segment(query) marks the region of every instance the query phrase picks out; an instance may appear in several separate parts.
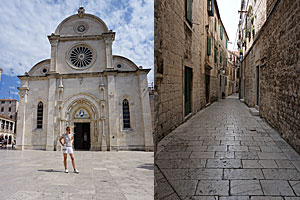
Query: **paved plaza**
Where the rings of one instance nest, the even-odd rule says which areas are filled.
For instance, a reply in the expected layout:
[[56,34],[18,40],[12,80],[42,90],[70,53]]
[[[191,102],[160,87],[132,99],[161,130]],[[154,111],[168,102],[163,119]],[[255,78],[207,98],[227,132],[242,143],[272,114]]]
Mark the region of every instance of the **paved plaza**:
[[0,155],[1,159],[0,166],[0,199],[7,200],[48,199],[75,199],[86,200],[90,199],[109,200],[153,200],[154,191],[153,152],[101,152],[81,151],[75,152],[75,161],[80,173],[76,175],[73,171],[70,158],[68,156],[68,165],[69,173],[64,173],[63,160],[62,152],[36,151],[0,150]]
[[273,129],[261,118],[250,114],[246,105],[240,102],[237,96],[231,96],[225,100],[221,100],[202,110],[185,123],[180,126],[159,142],[156,156],[155,173],[155,199],[166,200],[257,200],[300,200],[300,156],[281,138],[277,132]]

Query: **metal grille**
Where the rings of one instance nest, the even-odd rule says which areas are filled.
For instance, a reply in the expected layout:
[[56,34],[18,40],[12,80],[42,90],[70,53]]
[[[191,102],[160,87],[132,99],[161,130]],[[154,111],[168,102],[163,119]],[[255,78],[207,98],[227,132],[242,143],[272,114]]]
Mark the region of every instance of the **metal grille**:
[[39,102],[37,110],[37,129],[42,129],[43,119],[43,103],[41,102]]
[[124,99],[123,102],[123,128],[125,129],[127,128],[131,128],[130,123],[130,116],[129,103],[127,99]]

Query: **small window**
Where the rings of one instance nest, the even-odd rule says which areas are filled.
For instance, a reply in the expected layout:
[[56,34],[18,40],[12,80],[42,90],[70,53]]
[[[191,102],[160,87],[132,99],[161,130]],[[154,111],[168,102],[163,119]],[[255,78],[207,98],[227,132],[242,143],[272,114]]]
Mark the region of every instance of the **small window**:
[[2,107],[1,110],[1,112],[4,112],[4,107]]
[[11,112],[11,108],[10,106],[8,111]]
[[214,0],[207,0],[207,7],[208,15],[210,16],[214,16]]
[[192,12],[193,4],[193,0],[186,0],[186,18],[189,24],[192,25]]
[[13,117],[11,114],[10,116],[11,120]]
[[5,104],[5,101],[1,101],[2,104]]
[[37,112],[37,129],[42,129],[43,121],[43,103],[41,102],[38,103]]
[[13,102],[9,101],[9,105],[10,104]]
[[123,127],[124,129],[131,128],[130,123],[130,116],[129,103],[127,99],[124,99],[123,102],[123,106],[122,104],[123,110]]
[[211,54],[211,38],[209,37],[207,37],[207,55],[210,56]]
[[122,67],[120,63],[119,65],[118,63],[117,68],[121,68]]

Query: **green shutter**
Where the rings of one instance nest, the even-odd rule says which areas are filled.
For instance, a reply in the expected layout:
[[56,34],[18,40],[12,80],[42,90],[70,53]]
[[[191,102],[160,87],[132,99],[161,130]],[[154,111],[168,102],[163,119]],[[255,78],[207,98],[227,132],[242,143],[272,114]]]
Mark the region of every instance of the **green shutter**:
[[214,0],[207,0],[207,7],[208,15],[210,16],[214,16]]
[[217,31],[217,27],[216,18],[215,19],[215,33]]
[[186,0],[186,18],[189,23],[192,24],[192,8],[193,0]]
[[217,62],[217,49],[215,47],[214,54],[214,60],[216,64]]
[[222,52],[220,50],[220,63],[222,63]]
[[221,25],[220,26],[220,38],[222,41],[223,37],[223,29]]
[[207,55],[210,56],[211,54],[211,38],[209,37],[207,37]]

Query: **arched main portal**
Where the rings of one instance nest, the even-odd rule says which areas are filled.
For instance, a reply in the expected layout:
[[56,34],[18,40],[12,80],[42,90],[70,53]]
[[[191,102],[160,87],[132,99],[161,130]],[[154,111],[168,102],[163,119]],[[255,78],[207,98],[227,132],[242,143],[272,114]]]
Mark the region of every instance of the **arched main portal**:
[[61,109],[61,129],[64,130],[67,126],[71,126],[72,131],[74,134],[74,138],[73,147],[77,150],[106,150],[106,140],[104,132],[104,128],[105,124],[103,120],[100,116],[100,109],[95,100],[91,97],[86,95],[80,94],[81,95],[74,96],[67,100],[64,104]]

